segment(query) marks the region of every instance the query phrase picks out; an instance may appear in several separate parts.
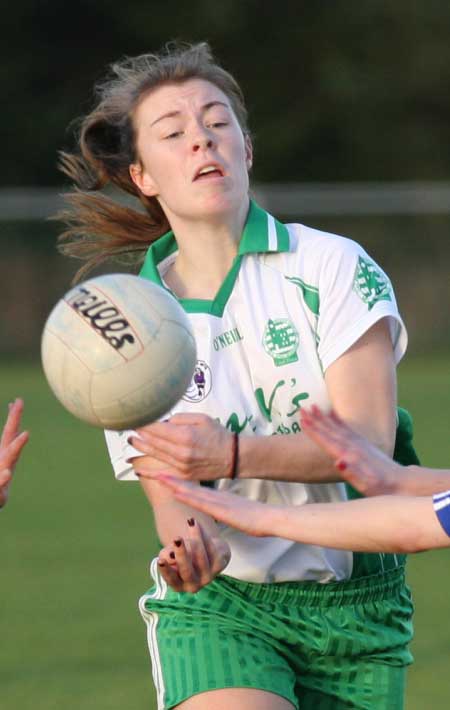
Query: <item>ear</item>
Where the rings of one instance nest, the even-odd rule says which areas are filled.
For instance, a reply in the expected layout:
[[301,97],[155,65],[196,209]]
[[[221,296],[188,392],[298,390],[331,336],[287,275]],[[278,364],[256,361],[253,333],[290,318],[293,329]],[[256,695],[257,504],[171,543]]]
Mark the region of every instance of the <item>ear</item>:
[[252,167],[253,161],[253,148],[251,139],[249,135],[245,135],[245,154],[247,170],[248,170],[249,172]]
[[129,171],[131,178],[133,182],[143,194],[149,197],[157,196],[157,191],[156,186],[153,182],[149,174],[145,172],[142,166],[138,163],[132,163],[129,167]]

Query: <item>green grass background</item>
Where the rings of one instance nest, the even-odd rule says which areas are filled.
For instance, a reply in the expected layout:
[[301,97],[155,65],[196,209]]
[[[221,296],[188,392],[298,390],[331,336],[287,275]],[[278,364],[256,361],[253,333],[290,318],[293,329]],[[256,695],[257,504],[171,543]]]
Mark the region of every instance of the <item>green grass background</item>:
[[[66,413],[49,391],[38,366],[10,362],[0,367],[0,414],[6,415],[7,403],[18,394],[26,400],[25,427],[31,431],[31,439],[18,468],[9,504],[0,514],[1,585],[0,614],[0,708],[10,710],[154,710],[155,706],[144,627],[137,610],[137,599],[149,584],[148,563],[156,549],[150,509],[137,485],[115,482],[107,459],[102,432],[87,427]],[[446,550],[412,556],[408,574],[416,602],[416,637],[412,648],[417,661],[409,673],[407,710],[443,710],[449,708],[450,613],[450,553]],[[423,462],[435,466],[450,466],[450,357],[409,360],[399,367],[400,403],[412,411],[416,426],[416,444]]]

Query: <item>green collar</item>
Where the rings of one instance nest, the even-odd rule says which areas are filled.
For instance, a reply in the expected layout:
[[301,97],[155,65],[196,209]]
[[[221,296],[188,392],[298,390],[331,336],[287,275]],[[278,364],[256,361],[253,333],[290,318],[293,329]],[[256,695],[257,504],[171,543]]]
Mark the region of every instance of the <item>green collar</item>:
[[[243,255],[253,253],[282,252],[289,251],[290,245],[289,233],[287,227],[257,205],[254,201],[250,201],[250,208],[239,245],[238,254],[235,258],[232,266],[214,300],[210,301],[199,299],[178,299],[187,312],[206,312],[220,317],[231,293],[238,274]],[[149,247],[140,273],[141,277],[148,279],[167,289],[163,283],[157,266],[178,249],[173,232],[169,231]]]

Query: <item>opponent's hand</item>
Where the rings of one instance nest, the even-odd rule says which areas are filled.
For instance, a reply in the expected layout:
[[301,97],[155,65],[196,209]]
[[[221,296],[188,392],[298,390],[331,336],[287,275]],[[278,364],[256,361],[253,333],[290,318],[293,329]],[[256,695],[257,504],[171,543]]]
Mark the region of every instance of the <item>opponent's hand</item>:
[[222,491],[213,490],[184,481],[162,473],[157,480],[171,489],[176,499],[209,515],[217,521],[219,521],[253,536],[259,536],[272,535],[271,526],[275,515],[280,514],[280,507],[249,500],[239,495]]
[[346,424],[332,411],[328,413],[322,412],[319,407],[313,405],[309,410],[302,408],[300,415],[300,424],[302,431],[327,452],[334,460],[334,466],[340,471],[342,478],[366,496],[371,496],[394,493],[398,481],[402,474],[402,467],[391,459],[363,436],[359,435]]
[[209,416],[200,414],[176,414],[169,421],[150,424],[137,430],[137,436],[129,437],[130,444],[144,455],[130,460],[137,473],[143,477],[154,478],[158,470],[155,465],[155,459],[163,463],[159,470],[181,478],[195,480],[213,480],[229,477],[231,471],[233,455],[233,437],[231,432]]
[[228,543],[220,538],[210,536],[194,518],[190,518],[187,522],[186,535],[175,538],[174,543],[165,547],[160,551],[158,559],[158,566],[160,573],[170,587],[178,592],[184,592],[195,593],[214,579],[228,565],[231,555]]
[[22,450],[28,440],[29,436],[28,432],[19,433],[20,423],[23,410],[23,401],[17,398],[13,403],[9,405],[9,411],[0,440],[0,507],[4,506],[8,500],[9,489],[15,466]]

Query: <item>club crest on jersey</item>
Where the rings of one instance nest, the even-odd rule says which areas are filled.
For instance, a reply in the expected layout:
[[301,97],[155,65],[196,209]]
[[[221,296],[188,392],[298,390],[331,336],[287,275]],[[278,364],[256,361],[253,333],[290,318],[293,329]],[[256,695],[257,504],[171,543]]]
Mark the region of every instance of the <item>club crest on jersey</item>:
[[297,352],[299,344],[299,337],[298,332],[292,322],[287,319],[269,319],[263,335],[263,346],[265,350],[272,358],[276,367],[298,361],[298,357]]
[[372,261],[359,257],[355,272],[353,288],[363,302],[367,304],[369,312],[377,302],[384,300],[392,300],[390,285],[386,278],[376,267]]
[[182,399],[189,402],[193,402],[197,403],[203,401],[210,393],[212,385],[212,377],[210,368],[206,362],[202,360],[197,360],[191,382],[186,391]]

